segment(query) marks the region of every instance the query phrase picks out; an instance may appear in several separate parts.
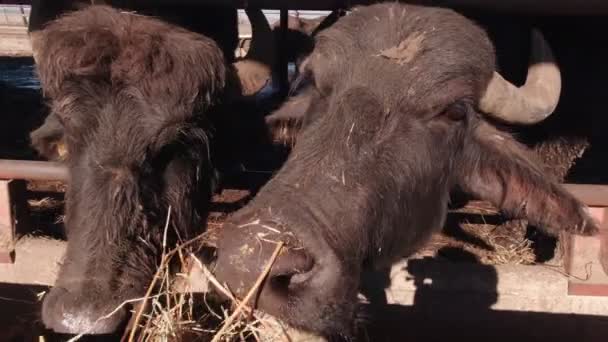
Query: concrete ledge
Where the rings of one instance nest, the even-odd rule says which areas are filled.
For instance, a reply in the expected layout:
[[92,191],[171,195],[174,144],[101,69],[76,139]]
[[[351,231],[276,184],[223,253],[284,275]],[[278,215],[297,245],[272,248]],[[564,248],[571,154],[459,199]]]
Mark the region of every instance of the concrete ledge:
[[0,264],[0,283],[5,283],[29,285],[53,285],[56,279],[58,270],[64,254],[66,243],[62,241],[54,240],[43,238],[33,238],[27,237],[19,240],[15,246],[15,256],[14,264]]
[[[568,278],[561,267],[546,266],[502,265],[497,267],[477,264],[447,262],[429,258],[404,260],[394,265],[390,271],[388,286],[385,290],[387,304],[414,305],[421,294],[427,292],[452,294],[456,296],[484,300],[488,309],[499,310],[542,312],[608,316],[608,298],[600,297],[572,296],[568,294]],[[16,245],[16,259],[14,264],[0,264],[0,283],[53,285],[65,250],[66,243],[62,241],[37,238],[23,238]],[[190,288],[194,291],[207,291],[209,287],[207,279],[194,262],[189,278]],[[372,287],[381,289],[386,282],[383,276],[371,277]],[[592,269],[600,273],[599,266]]]
[[[561,267],[557,268],[550,266],[503,265],[495,267],[475,264],[442,262],[431,259],[413,259],[398,263],[392,268],[390,276],[390,287],[386,289],[387,304],[420,305],[419,300],[425,293],[451,293],[455,296],[466,297],[476,302],[483,301],[486,308],[496,310],[593,315],[608,317],[608,298],[602,297],[568,296],[568,277]],[[602,272],[597,266],[595,272]]]
[[[370,329],[381,329],[374,333],[389,337],[400,336],[399,329],[405,322],[410,327],[425,323],[430,326],[416,332],[417,336],[430,336],[435,325],[459,327],[457,332],[450,332],[451,336],[477,336],[482,329],[489,337],[498,336],[495,329],[507,329],[506,333],[526,334],[532,320],[539,324],[549,320],[565,334],[575,334],[581,326],[586,326],[584,334],[608,331],[608,297],[568,296],[568,278],[561,267],[545,266],[503,265],[497,267],[468,263],[453,263],[430,258],[404,260],[394,265],[389,273],[369,276],[371,285],[385,294],[384,303],[375,303],[363,307],[371,306],[369,318],[373,321]],[[65,250],[66,242],[39,238],[23,238],[16,245],[17,257],[14,264],[0,264],[0,283],[50,285],[54,283]],[[322,342],[324,339],[291,329],[268,316],[261,333],[266,341],[286,341],[285,332],[290,336],[290,341]],[[189,280],[193,291],[209,291],[208,281],[194,261]],[[383,322],[391,325],[386,332],[377,326]],[[516,327],[522,331],[509,331],[508,326]],[[504,319],[497,327],[488,325]],[[553,336],[553,331],[541,332]],[[539,332],[541,340],[547,336]],[[435,337],[444,335],[440,330]],[[471,325],[476,329],[463,329]],[[382,292],[384,284],[389,286]]]

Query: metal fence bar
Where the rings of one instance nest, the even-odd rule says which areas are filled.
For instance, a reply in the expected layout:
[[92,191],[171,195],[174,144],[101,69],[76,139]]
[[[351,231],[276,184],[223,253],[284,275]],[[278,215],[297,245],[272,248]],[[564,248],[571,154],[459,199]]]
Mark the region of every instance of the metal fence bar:
[[0,160],[0,179],[18,179],[33,180],[56,181],[67,181],[69,173],[67,168],[64,164],[55,162],[34,161],[16,160]]

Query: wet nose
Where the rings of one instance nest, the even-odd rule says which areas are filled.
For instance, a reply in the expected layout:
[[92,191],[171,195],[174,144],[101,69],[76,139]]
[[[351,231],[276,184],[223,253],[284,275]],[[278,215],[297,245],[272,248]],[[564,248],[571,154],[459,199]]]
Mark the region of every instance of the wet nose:
[[278,255],[272,262],[270,269],[266,276],[256,303],[249,303],[250,305],[257,304],[257,307],[271,314],[279,314],[278,310],[286,304],[290,291],[294,291],[297,287],[304,283],[312,276],[315,264],[314,259],[308,251],[300,245],[292,234],[282,232],[270,223],[259,222],[259,223],[249,225],[225,224],[220,234],[217,252],[218,257],[215,270],[217,279],[222,283],[227,284],[229,288],[237,297],[242,299],[264,273],[280,241],[284,243]]
[[62,287],[55,287],[45,296],[42,308],[42,319],[45,326],[57,333],[64,334],[76,334],[99,335],[111,334],[115,332],[126,322],[128,315],[127,309],[118,305],[114,306],[109,304],[105,301],[100,302],[98,298],[84,298],[76,292],[71,292],[67,289]]

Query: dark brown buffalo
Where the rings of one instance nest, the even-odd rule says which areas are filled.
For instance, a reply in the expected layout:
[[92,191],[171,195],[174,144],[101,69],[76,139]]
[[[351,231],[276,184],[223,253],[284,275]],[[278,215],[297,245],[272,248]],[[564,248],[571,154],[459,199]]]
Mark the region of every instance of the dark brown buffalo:
[[531,65],[525,86],[518,88],[504,80],[495,70],[494,49],[486,33],[466,18],[450,10],[390,3],[357,8],[317,35],[314,51],[303,64],[303,75],[312,83],[276,113],[274,119],[301,115],[301,129],[288,161],[247,206],[233,215],[225,225],[218,244],[217,277],[241,299],[260,274],[279,240],[287,244],[274,264],[257,299],[258,307],[296,327],[325,335],[351,336],[361,273],[366,269],[386,266],[414,252],[444,225],[451,191],[457,188],[492,203],[511,216],[524,218],[551,233],[567,231],[579,234],[594,234],[598,228],[581,203],[543,172],[541,166],[527,149],[486,121],[487,116],[512,123],[527,124],[538,122],[550,115],[557,103],[561,87],[559,71],[551,61],[551,52],[539,32],[533,34],[533,55],[536,61],[549,61]]
[[[127,307],[118,307],[126,300],[142,297],[158,266],[165,238],[169,249],[179,240],[189,239],[203,228],[211,195],[216,186],[218,171],[236,149],[227,144],[235,134],[226,130],[239,122],[235,114],[244,93],[255,93],[260,85],[243,67],[250,60],[241,60],[233,65],[227,63],[222,51],[212,39],[151,17],[121,11],[105,6],[92,6],[63,16],[37,33],[35,48],[37,67],[45,95],[50,99],[52,113],[43,127],[33,134],[34,142],[42,153],[52,151],[58,139],[65,141],[70,178],[67,191],[65,224],[68,238],[67,252],[55,285],[44,299],[42,317],[44,324],[57,332],[99,334],[112,333],[127,316]],[[260,10],[248,10],[254,23],[263,16]],[[255,63],[264,65],[265,60],[258,58]],[[250,80],[246,84],[237,75]],[[103,317],[116,309],[110,317]],[[165,225],[170,214],[170,224]]]

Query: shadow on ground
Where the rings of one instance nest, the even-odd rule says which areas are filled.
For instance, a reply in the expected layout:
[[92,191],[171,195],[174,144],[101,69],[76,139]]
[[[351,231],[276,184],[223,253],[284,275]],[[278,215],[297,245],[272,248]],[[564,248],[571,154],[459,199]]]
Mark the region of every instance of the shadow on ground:
[[[465,251],[452,248],[441,249],[437,258],[412,259],[408,262],[407,269],[412,276],[416,289],[412,306],[388,304],[385,296],[380,295],[378,290],[367,296],[370,302],[362,307],[362,315],[359,325],[359,340],[376,342],[401,341],[518,341],[583,341],[588,342],[605,341],[608,334],[608,317],[583,315],[491,310],[491,306],[496,303],[498,296],[496,291],[498,279],[494,267],[480,264],[475,274],[471,274],[481,286],[475,293],[444,291],[453,280],[448,276],[442,274],[434,265],[446,258],[458,262],[477,263],[476,256]],[[373,283],[377,285],[390,286],[390,279],[386,273],[373,274]]]

